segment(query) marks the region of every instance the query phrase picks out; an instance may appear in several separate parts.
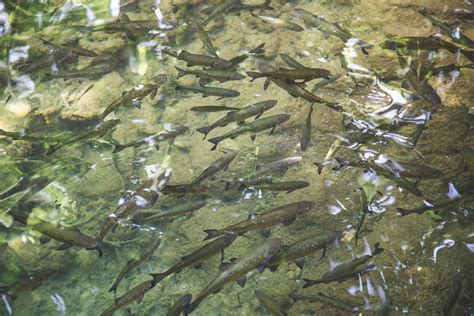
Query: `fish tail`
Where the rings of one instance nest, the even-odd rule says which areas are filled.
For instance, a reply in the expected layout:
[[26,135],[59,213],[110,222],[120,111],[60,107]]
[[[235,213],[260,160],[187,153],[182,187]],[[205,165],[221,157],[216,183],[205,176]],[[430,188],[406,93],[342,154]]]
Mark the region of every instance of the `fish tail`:
[[187,305],[184,312],[184,315],[187,315],[194,311],[198,306],[200,303],[200,301],[196,302],[197,301],[193,301],[193,302]]
[[178,77],[176,78],[180,78],[186,75],[187,74],[185,70],[180,68],[176,66],[175,67],[175,68],[178,72]]
[[324,162],[318,162],[313,164],[317,166],[317,170],[318,174],[322,174],[321,173],[324,167]]
[[112,292],[116,293],[117,291],[118,284],[116,281],[111,287],[108,292]]
[[[265,43],[262,43],[250,51],[249,50],[249,54],[262,54],[266,51],[264,49]],[[268,4],[270,4],[271,0],[268,0]],[[263,5],[267,5],[265,3],[267,3],[267,0],[265,2]]]
[[95,250],[97,250],[99,254],[99,257],[102,257],[103,255],[102,249],[103,243],[102,245],[102,240],[101,240],[97,238],[96,239],[96,243]]
[[208,140],[208,141],[214,144],[215,145],[211,148],[211,152],[212,151],[216,149],[219,142],[222,141],[223,138],[221,137],[215,137]]
[[321,283],[317,280],[312,280],[303,278],[304,283],[303,288],[311,287],[312,286],[316,284]]
[[8,133],[2,129],[0,129],[0,135],[5,135],[5,137]]
[[196,130],[200,133],[204,134],[204,138],[202,139],[205,139],[210,131],[212,130],[212,127],[210,126],[206,126],[199,128]]
[[218,237],[219,235],[220,237],[221,233],[219,230],[215,229],[208,229],[203,231],[206,233],[207,233],[207,235],[203,241]]
[[156,273],[158,274],[153,273],[151,274],[150,274],[153,278],[153,284],[155,284],[155,285],[165,278],[166,275],[163,273]]
[[253,79],[250,81],[253,81],[258,78],[260,78],[260,73],[256,72],[249,71],[245,73],[247,74],[247,75]]
[[115,144],[112,153],[117,153],[125,149],[126,147],[126,146],[119,144]]
[[380,243],[376,243],[375,246],[375,248],[373,252],[372,251],[372,256],[374,256],[382,252],[383,252],[384,249],[380,247]]
[[405,216],[411,213],[411,211],[407,209],[401,208],[397,208],[397,212],[402,216]]

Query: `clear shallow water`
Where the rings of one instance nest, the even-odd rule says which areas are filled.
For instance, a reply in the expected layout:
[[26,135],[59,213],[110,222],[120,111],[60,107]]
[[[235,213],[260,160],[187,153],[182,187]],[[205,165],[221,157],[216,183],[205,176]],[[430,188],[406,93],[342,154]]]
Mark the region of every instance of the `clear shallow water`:
[[[243,289],[233,282],[203,301],[193,313],[198,315],[219,314],[251,315],[268,313],[255,297],[254,290],[262,290],[291,315],[344,313],[328,305],[299,301],[294,304],[287,294],[325,294],[359,306],[363,314],[373,314],[386,305],[392,314],[440,314],[448,308],[453,316],[472,313],[472,231],[473,139],[468,119],[472,113],[472,69],[465,68],[433,76],[427,81],[440,97],[442,107],[428,101],[411,85],[395,51],[381,48],[381,42],[403,36],[429,36],[441,31],[416,11],[424,7],[451,25],[458,25],[464,35],[474,39],[469,3],[447,1],[375,1],[271,1],[272,11],[255,10],[256,15],[278,17],[305,27],[304,21],[293,12],[296,7],[338,23],[355,37],[373,45],[365,56],[354,39],[343,40],[309,27],[299,32],[272,26],[245,11],[212,21],[204,27],[221,58],[230,59],[265,43],[265,53],[251,56],[238,66],[238,72],[258,71],[258,62],[288,68],[279,55],[284,52],[305,66],[324,68],[341,78],[313,92],[318,96],[343,108],[340,113],[315,102],[309,148],[302,152],[300,142],[310,103],[302,98],[295,98],[273,83],[264,91],[264,79],[216,82],[209,85],[238,90],[241,96],[223,100],[175,90],[176,66],[184,69],[187,64],[161,52],[164,46],[197,54],[207,54],[202,42],[183,23],[204,21],[217,3],[162,1],[157,12],[155,2],[140,2],[116,9],[114,2],[96,1],[88,3],[2,4],[0,14],[2,21],[0,80],[2,89],[1,130],[37,136],[69,137],[93,128],[106,107],[134,87],[158,82],[157,74],[166,74],[168,79],[160,86],[155,97],[145,96],[139,108],[133,107],[139,100],[133,98],[104,120],[121,119],[111,133],[78,142],[49,155],[45,153],[55,141],[2,140],[2,192],[24,177],[29,180],[20,192],[1,201],[1,288],[50,269],[58,271],[33,290],[27,290],[14,300],[2,291],[2,316],[10,309],[17,315],[97,315],[114,302],[114,294],[107,292],[126,262],[157,238],[163,239],[151,258],[127,274],[118,288],[118,297],[176,263],[181,256],[187,255],[203,245],[204,229],[222,228],[281,205],[310,199],[316,205],[289,225],[272,227],[271,236],[289,245],[302,238],[338,230],[347,231],[336,247],[332,245],[321,262],[321,250],[307,256],[302,270],[292,262],[282,263],[276,271],[251,272]],[[81,232],[95,237],[110,213],[147,178],[145,166],[158,165],[174,169],[169,184],[188,184],[229,149],[239,153],[226,170],[203,182],[199,191],[207,196],[207,204],[189,216],[143,225],[132,231],[128,221],[107,236],[102,255],[76,247],[58,251],[59,241],[40,243],[41,233],[11,216],[17,213],[64,227],[78,227]],[[215,152],[196,130],[222,117],[226,112],[205,114],[191,111],[194,106],[214,104],[241,107],[275,98],[279,103],[261,117],[287,113],[292,117],[274,130],[259,133],[253,142],[248,135],[221,142]],[[179,297],[190,292],[194,297],[219,274],[220,255],[205,261],[200,269],[188,268],[163,280],[147,293],[142,302],[129,305],[132,314],[164,315]],[[336,157],[350,161],[375,159],[381,165],[388,160],[432,167],[444,174],[435,178],[408,178],[423,194],[417,197],[377,170],[350,166],[336,171],[332,161],[318,174],[315,164],[323,161],[338,138]],[[273,175],[273,182],[304,180],[311,185],[287,194],[254,189],[226,190],[226,183],[274,161],[294,156],[303,157],[299,164],[282,175]],[[352,279],[302,289],[304,279],[318,279],[332,266],[360,256],[378,242],[384,250],[369,261],[375,264],[374,271]],[[469,64],[470,60],[455,50],[411,50],[402,54],[418,73],[437,66]],[[172,142],[146,145],[113,153],[114,143],[124,144],[181,125],[190,129]],[[225,260],[245,257],[266,241],[256,230],[239,237],[225,251]],[[163,209],[194,200],[197,194],[162,194],[154,208]],[[436,213],[400,215],[396,208],[413,209],[424,204],[453,200],[453,204],[433,208]],[[356,246],[354,236],[361,211],[361,187],[372,200]],[[237,127],[236,123],[213,130],[207,138],[218,136]],[[128,14],[130,20],[147,23],[129,23],[116,20],[117,12]],[[198,80],[190,75],[179,79],[180,84],[193,85]],[[430,117],[413,149],[411,145],[426,118]],[[45,41],[83,49],[71,52],[71,48],[48,45]],[[310,92],[317,80],[305,84]],[[122,308],[117,315],[130,313]],[[77,70],[88,71],[79,76]]]

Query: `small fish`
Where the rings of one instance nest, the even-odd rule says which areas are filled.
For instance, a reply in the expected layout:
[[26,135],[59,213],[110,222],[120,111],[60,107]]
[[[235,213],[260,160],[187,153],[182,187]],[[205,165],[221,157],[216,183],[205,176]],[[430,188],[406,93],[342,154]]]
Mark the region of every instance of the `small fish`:
[[286,191],[286,193],[290,193],[296,190],[304,188],[310,185],[309,184],[309,183],[305,181],[287,181],[285,182],[275,182],[269,183],[259,184],[252,186],[254,188],[259,190],[280,191]]
[[203,55],[195,54],[190,53],[184,50],[178,54],[170,50],[163,50],[163,53],[170,55],[180,60],[187,62],[188,67],[196,66],[200,66],[216,68],[223,68],[228,67],[232,64],[230,61],[217,57]]
[[295,69],[302,69],[307,67],[297,61],[293,58],[287,54],[283,53],[280,53],[280,56],[283,61],[290,67],[294,68]]
[[355,236],[355,245],[357,246],[358,241],[360,233],[366,217],[368,213],[370,213],[368,197],[364,189],[360,187],[361,197],[361,205],[358,216],[358,221],[356,225],[355,224],[356,229]]
[[265,307],[265,309],[269,311],[273,316],[284,316],[288,314],[284,311],[282,309],[273,299],[263,292],[256,289],[255,294],[256,298],[258,299],[261,305]]
[[224,155],[214,162],[207,168],[197,177],[190,183],[189,187],[192,188],[196,187],[204,181],[205,179],[214,177],[218,172],[222,170],[226,171],[231,162],[234,160],[237,155],[237,152],[231,151]]
[[186,308],[191,301],[193,295],[189,294],[185,294],[178,299],[171,308],[167,311],[166,316],[179,316],[183,314]]
[[63,135],[37,135],[29,134],[25,131],[17,132],[10,132],[0,129],[0,136],[3,136],[8,137],[14,140],[21,140],[33,142],[37,142],[54,143],[64,140],[65,136]]
[[390,159],[382,164],[390,168],[401,177],[410,178],[418,178],[433,179],[438,178],[443,176],[443,174],[440,170],[427,166],[409,162],[401,162]]
[[151,274],[156,282],[159,282],[163,279],[175,273],[178,273],[187,267],[193,266],[200,267],[202,262],[214,256],[219,253],[221,253],[221,261],[223,260],[224,250],[234,242],[238,235],[232,232],[226,232],[220,237],[206,244],[188,255],[181,257],[180,261],[164,272],[156,274]]
[[259,55],[263,54],[265,52],[264,49],[265,43],[262,43],[250,51],[241,55],[239,55],[230,59],[230,64],[227,68],[235,68],[240,64],[247,59],[252,56]]
[[165,186],[161,192],[165,194],[176,194],[184,196],[186,194],[199,194],[207,192],[210,189],[206,186],[201,185],[197,187],[190,187],[189,184],[169,185],[169,184]]
[[[339,24],[326,21],[323,17],[314,15],[308,11],[301,9],[297,8],[292,11],[296,14],[295,15],[303,19],[305,24],[306,28],[310,29],[314,27],[323,33],[323,37],[326,38],[330,35],[337,37],[345,42],[352,38],[357,38],[346,30],[342,28]],[[357,45],[360,47],[363,54],[368,55],[368,50],[374,46],[359,39]]]
[[176,137],[185,133],[189,130],[188,127],[182,126],[178,126],[170,130],[165,130],[155,134],[146,137],[140,140],[125,144],[119,144],[115,143],[112,153],[117,153],[125,149],[130,147],[137,148],[144,145],[153,145],[157,150],[159,147],[159,143],[163,141],[169,141],[171,144],[175,139]]
[[319,280],[315,280],[303,279],[305,283],[302,288],[306,288],[320,283],[330,283],[336,281],[342,281],[351,278],[356,277],[360,273],[368,270],[366,269],[370,267],[365,266],[361,267],[363,265],[372,258],[383,251],[384,249],[380,247],[379,243],[376,243],[374,251],[369,255],[364,255],[353,260],[349,262],[343,263],[326,272],[322,276]]
[[172,171],[171,169],[162,170],[160,169],[156,176],[144,182],[130,198],[130,199],[122,204],[113,212],[113,216],[109,216],[104,223],[96,236],[96,240],[99,244],[99,248],[103,240],[108,234],[111,231],[117,226],[120,220],[126,220],[134,214],[138,210],[154,205],[159,196],[160,191],[163,189],[170,179]]
[[220,5],[216,6],[213,10],[199,25],[200,27],[204,27],[205,26],[211,21],[217,18],[225,15],[235,6],[241,4],[241,0],[224,0]]
[[312,120],[313,104],[310,104],[309,109],[309,110],[305,123],[303,127],[300,145],[301,150],[304,151],[307,149],[310,141],[311,135],[311,124]]
[[260,214],[249,214],[247,219],[236,224],[228,226],[222,229],[208,229],[203,231],[207,234],[205,240],[215,238],[230,231],[240,235],[253,230],[259,230],[264,237],[268,237],[270,234],[269,228],[281,224],[287,226],[293,223],[297,216],[303,215],[309,212],[314,207],[315,203],[310,201],[301,201],[295,203],[287,204],[264,212]]
[[117,278],[109,290],[109,292],[113,292],[116,293],[119,284],[124,277],[129,272],[142,264],[145,260],[149,260],[158,246],[161,244],[161,239],[157,238],[147,247],[139,254],[134,258],[129,260],[124,267],[120,272]]
[[460,72],[464,69],[466,68],[470,69],[474,69],[474,63],[471,63],[462,65],[454,64],[450,64],[450,65],[434,67],[430,68],[424,72],[424,79],[427,80],[433,76],[442,76],[450,74],[456,72]]
[[252,12],[250,12],[252,16],[253,16],[260,19],[265,22],[270,24],[271,25],[275,28],[282,28],[287,29],[293,31],[300,32],[304,30],[304,28],[294,23],[277,18],[266,16],[257,15]]
[[212,96],[216,96],[220,97],[216,100],[224,99],[222,98],[236,97],[240,96],[240,92],[234,90],[222,88],[205,86],[200,85],[194,86],[186,86],[182,85],[175,81],[176,88],[174,89],[179,90],[191,91],[195,93],[200,93],[204,96],[202,97]]
[[186,309],[186,313],[188,314],[195,310],[202,301],[208,296],[219,291],[223,287],[227,284],[233,281],[237,281],[239,285],[244,286],[246,281],[245,277],[247,273],[257,268],[259,272],[263,272],[269,260],[282,246],[282,241],[279,239],[269,239],[263,244],[259,246],[236,261],[228,266],[224,271],[204,288],[200,293]]
[[222,106],[215,106],[209,105],[211,106],[196,106],[191,108],[190,110],[196,112],[207,112],[205,113],[214,112],[232,111],[236,111],[241,109],[236,107]]
[[196,32],[198,39],[203,43],[205,50],[206,48],[207,53],[215,57],[219,57],[218,56],[217,52],[209,37],[208,33],[200,26],[197,27],[197,32]]
[[288,114],[280,114],[271,116],[259,119],[249,123],[244,123],[237,128],[221,136],[215,137],[207,140],[215,145],[211,149],[211,151],[216,149],[218,144],[222,141],[229,138],[233,139],[241,135],[252,133],[251,138],[253,141],[256,137],[256,133],[269,129],[271,129],[270,136],[274,131],[277,125],[281,124],[289,120],[291,116]]
[[317,90],[322,88],[327,85],[332,83],[339,79],[342,76],[338,74],[334,75],[329,75],[327,79],[325,78],[324,78],[316,84],[314,86],[312,90],[310,91],[313,93]]
[[208,133],[214,129],[218,127],[223,127],[233,122],[243,122],[248,118],[253,116],[257,119],[266,111],[272,108],[277,104],[277,100],[265,100],[234,111],[228,112],[227,115],[208,126],[205,126],[197,129],[198,132],[204,134],[204,139],[206,138]]
[[312,302],[319,302],[330,305],[340,310],[345,311],[351,313],[360,313],[360,308],[339,299],[327,296],[320,292],[317,294],[310,295],[294,294],[288,294],[294,301],[305,300]]
[[207,203],[206,199],[199,199],[197,200],[190,200],[176,205],[172,207],[166,208],[160,208],[158,215],[156,211],[152,213],[148,212],[141,211],[141,215],[147,215],[147,216],[134,220],[134,224],[140,224],[148,222],[159,222],[168,220],[173,219],[182,215],[190,214],[199,209],[205,206]]
[[42,38],[39,39],[46,45],[51,46],[58,48],[67,49],[68,49],[74,54],[86,57],[96,57],[97,55],[96,53],[89,50],[83,48],[66,45],[61,44],[53,43]]
[[469,38],[461,32],[460,32],[459,28],[453,28],[447,24],[431,14],[426,8],[421,8],[423,9],[418,10],[419,14],[420,14],[426,18],[431,21],[432,25],[440,29],[443,34],[449,37],[453,41],[460,44],[470,48],[474,48],[474,41]]
[[53,79],[58,78],[87,78],[89,79],[102,76],[115,70],[114,68],[109,66],[104,66],[102,67],[96,67],[79,70],[66,71],[62,71],[55,73],[44,73],[45,78],[42,82]]
[[228,81],[234,81],[241,80],[245,78],[245,76],[239,73],[227,68],[215,68],[199,70],[195,69],[183,69],[175,66],[175,68],[178,72],[178,78],[191,74],[201,78],[223,82]]
[[265,0],[262,4],[252,5],[243,4],[241,1],[235,5],[231,8],[230,13],[236,13],[244,11],[261,10],[272,10],[275,8],[271,7],[271,0]]
[[434,210],[440,211],[439,210],[439,209],[448,207],[458,202],[461,198],[454,198],[456,199],[451,199],[437,202],[429,200],[424,200],[424,205],[413,208],[414,209],[397,208],[397,212],[402,216],[404,216],[412,214],[422,214],[429,211]]
[[50,279],[58,272],[58,270],[52,269],[42,270],[36,271],[30,275],[25,279],[20,280],[8,285],[2,286],[0,288],[0,294],[4,294],[8,296],[12,301],[16,300],[21,294],[30,292],[42,285],[41,284]]
[[69,146],[78,142],[100,137],[104,136],[117,126],[121,121],[117,119],[113,119],[115,120],[110,120],[102,122],[90,129],[88,129],[78,133],[77,135],[69,138],[65,140],[59,142],[49,148],[46,154],[49,155],[55,152],[64,147]]
[[341,234],[340,230],[327,233],[323,234],[318,233],[298,240],[292,244],[287,246],[283,246],[271,259],[268,265],[271,271],[275,271],[281,263],[285,262],[292,261],[302,270],[304,266],[304,262],[303,258],[319,250],[324,249],[321,258],[323,258],[327,251],[328,246],[333,243],[337,242]]
[[329,70],[318,68],[306,68],[290,69],[281,68],[274,71],[258,73],[259,72],[247,72],[247,75],[251,77],[252,81],[259,78],[266,77],[270,77],[280,79],[288,80],[290,81],[303,80],[302,83],[304,83],[314,79],[326,77],[327,78],[330,74]]

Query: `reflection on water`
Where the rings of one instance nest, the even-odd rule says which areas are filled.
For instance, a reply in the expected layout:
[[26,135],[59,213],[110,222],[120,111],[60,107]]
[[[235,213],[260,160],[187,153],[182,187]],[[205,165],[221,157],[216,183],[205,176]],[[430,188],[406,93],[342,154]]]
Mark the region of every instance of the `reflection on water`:
[[0,187],[0,290],[2,315],[182,314],[217,315],[290,314],[416,314],[473,315],[473,254],[474,120],[473,87],[474,37],[472,3],[465,1],[257,1],[138,1],[103,0],[97,1],[0,1],[0,143],[2,183]]

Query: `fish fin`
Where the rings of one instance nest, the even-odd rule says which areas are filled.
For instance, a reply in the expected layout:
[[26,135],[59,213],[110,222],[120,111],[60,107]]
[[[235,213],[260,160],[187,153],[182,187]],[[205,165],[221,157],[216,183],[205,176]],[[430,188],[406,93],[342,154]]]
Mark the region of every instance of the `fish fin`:
[[204,241],[207,240],[217,237],[221,235],[221,232],[219,230],[215,229],[208,229],[203,231],[206,233],[207,233],[207,235],[204,240]]
[[293,215],[293,216],[284,220],[283,223],[284,226],[287,226],[291,224],[295,221],[296,217],[296,216]]
[[224,249],[221,249],[221,263],[224,262]]
[[139,305],[142,301],[144,297],[144,294],[142,294],[138,297],[137,302]]
[[72,243],[65,243],[61,245],[56,249],[59,250],[63,250],[71,248],[73,246]]
[[317,170],[318,174],[322,174],[321,173],[324,167],[324,162],[319,162],[315,163],[312,163],[317,166]]
[[369,53],[367,49],[363,47],[360,47],[361,50],[364,55],[369,55]]
[[259,113],[255,118],[255,120],[256,120],[262,116],[263,112],[263,111]]
[[125,149],[126,148],[127,148],[126,146],[122,145],[117,143],[117,144],[114,145],[114,149],[113,149],[112,153],[117,153]]
[[115,282],[108,291],[109,292],[114,292],[116,295],[117,290],[118,284],[119,283]]
[[200,269],[202,267],[202,263],[198,263],[193,266],[195,269]]
[[290,189],[285,192],[287,194],[291,193],[291,192],[295,191],[294,187],[293,189]]
[[154,99],[156,96],[158,92],[158,89],[154,89],[151,93],[150,96],[151,99]]
[[246,281],[246,277],[244,276],[242,277],[237,279],[236,281],[240,287],[243,287],[241,288],[245,287]]
[[252,134],[250,137],[250,138],[253,142],[256,138],[256,134]]
[[118,226],[118,223],[116,223],[112,228],[111,232],[112,230],[112,233],[115,233]]
[[49,242],[50,240],[51,242],[51,238],[43,235],[43,237],[42,235],[39,239],[41,245],[43,245]]
[[297,258],[299,259],[295,259],[294,262],[297,266],[298,268],[302,270],[304,266],[304,259],[302,258]]
[[375,247],[374,251],[372,252],[372,256],[374,256],[382,252],[383,252],[384,249],[380,247],[380,243],[376,242],[378,243],[375,243],[374,247]]
[[322,254],[320,260],[321,262],[325,256],[327,252],[327,246],[325,246],[324,245]]
[[279,265],[278,263],[277,265],[276,265],[269,267],[270,271],[273,272],[274,272],[278,269]]
[[261,264],[257,267],[257,271],[260,273],[262,273],[268,265],[269,263],[270,258],[267,256]]
[[[262,43],[250,51],[249,50],[249,54],[261,54],[265,52],[264,48],[265,44],[266,43]],[[265,0],[264,4],[261,5],[265,6],[269,6],[271,0]]]
[[268,238],[269,237],[271,233],[271,229],[262,229],[261,231],[260,229],[260,233],[264,238]]
[[412,210],[401,208],[397,208],[397,212],[402,216],[405,216],[413,212],[410,211]]
[[312,286],[318,283],[317,280],[312,280],[303,278],[304,283],[305,282],[303,286],[303,288],[311,287]]
[[214,144],[214,145],[211,149],[211,151],[214,151],[216,149],[219,142],[222,141],[222,137],[215,137],[208,140],[208,142],[210,142]]
[[219,264],[219,269],[221,272],[226,271],[229,267],[233,265],[233,263],[229,262],[221,262],[220,266]]
[[204,86],[209,83],[211,82],[211,80],[206,78],[203,78],[201,77],[198,82],[199,82],[199,85]]
[[274,125],[270,131],[269,135],[272,135],[274,132],[276,128],[276,125]]
[[326,32],[322,32],[323,37],[326,41],[329,37],[329,34]]
[[264,91],[266,91],[269,86],[271,82],[271,79],[269,78],[268,77],[264,83],[263,88]]
[[185,70],[176,66],[175,65],[175,69],[178,71],[178,75],[177,77],[178,79],[186,75],[187,74]]
[[261,77],[260,74],[261,76],[261,74],[257,72],[247,71],[246,73],[248,76],[252,78],[250,82],[252,82],[257,79]]
[[156,273],[158,274],[153,273],[151,274],[150,274],[153,278],[153,283],[156,284],[165,278],[166,275],[163,273]]
[[212,129],[212,127],[210,126],[206,126],[202,127],[195,130],[198,131],[200,133],[204,134],[204,136],[203,140],[206,139],[206,138],[208,134]]

